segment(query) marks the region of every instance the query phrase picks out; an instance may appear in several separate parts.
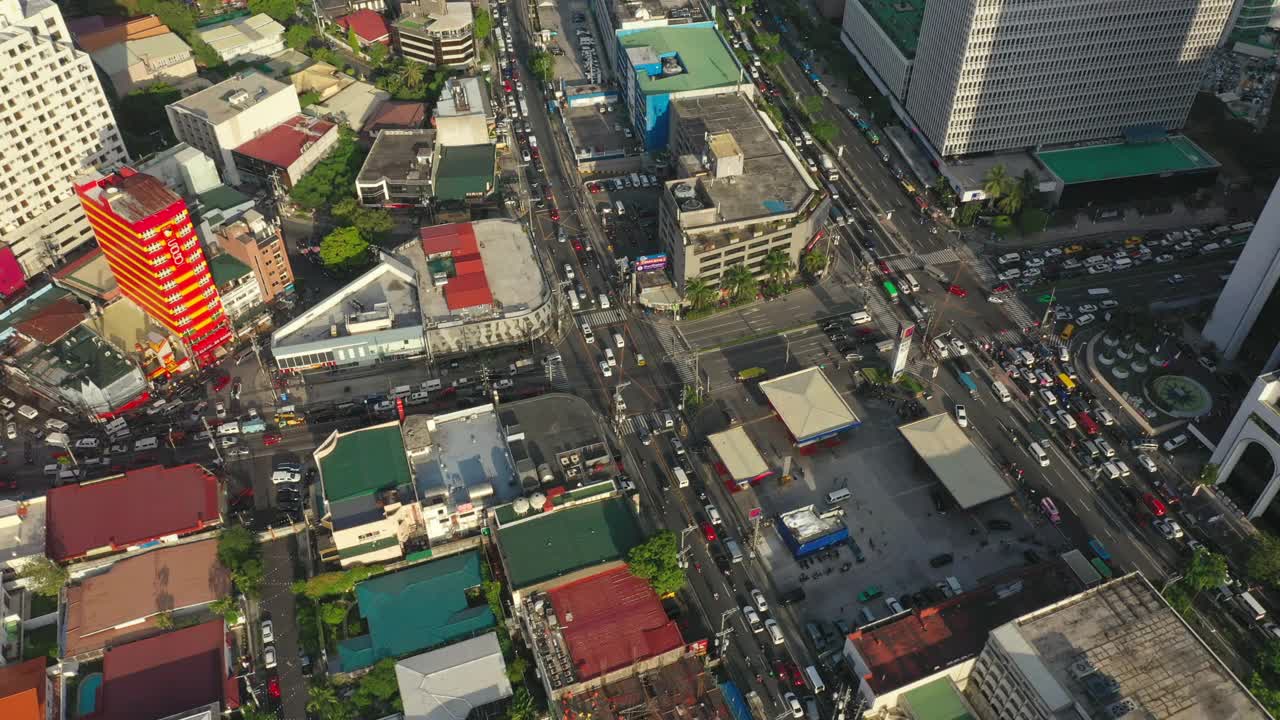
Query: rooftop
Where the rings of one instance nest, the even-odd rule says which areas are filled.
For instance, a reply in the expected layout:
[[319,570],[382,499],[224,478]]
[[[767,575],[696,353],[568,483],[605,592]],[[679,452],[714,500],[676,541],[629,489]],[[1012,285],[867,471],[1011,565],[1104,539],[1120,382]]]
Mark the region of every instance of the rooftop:
[[56,283],[85,297],[107,302],[120,296],[120,290],[105,255],[100,248],[95,246],[89,251],[54,272],[53,276]]
[[[619,40],[635,68],[640,91],[647,95],[654,95],[704,90],[722,87],[733,87],[741,81],[741,69],[713,23],[694,26],[672,26],[618,31]],[[662,59],[675,57],[683,71],[678,74],[666,76],[662,75]]]
[[267,97],[284,91],[293,92],[292,85],[284,83],[249,69],[208,88],[176,101],[173,105],[203,118],[212,124],[217,125],[229,120]]
[[108,75],[112,75],[127,71],[129,67],[144,63],[158,63],[178,55],[190,56],[191,52],[190,47],[175,33],[168,32],[139,39],[132,39],[99,49],[91,53],[94,62]]
[[11,500],[0,500],[0,565],[24,561],[28,558],[44,554],[46,527],[46,501],[43,495],[25,501]]
[[906,692],[905,699],[912,720],[976,720],[976,716],[970,712],[968,706],[949,676],[944,676]]
[[317,116],[324,116],[339,120],[355,131],[362,131],[370,118],[374,117],[382,104],[391,98],[391,94],[369,83],[355,81],[348,84],[335,94],[321,102],[308,107],[307,113]]
[[493,190],[495,169],[496,146],[491,144],[460,146],[442,146],[436,167],[435,188],[435,196],[441,200],[462,200],[468,197],[486,196]]
[[217,561],[217,539],[210,538],[196,542],[165,546],[115,562],[104,572],[89,576],[67,588],[65,603],[64,638],[64,656],[70,657],[154,635],[164,631],[154,618],[161,613],[204,604],[228,595],[231,589],[229,572]]
[[76,44],[85,51],[91,53],[115,44],[161,35],[170,32],[169,28],[155,15],[147,15],[130,18],[125,18],[98,15],[76,18],[67,18],[65,22],[69,30],[74,36]]
[[370,9],[361,9],[351,14],[338,18],[337,24],[344,29],[353,29],[358,37],[366,43],[375,42],[387,42],[390,34],[390,28],[386,20],[381,14]]
[[846,526],[841,518],[825,518],[820,516],[812,504],[785,512],[778,516],[779,521],[791,535],[797,546],[806,543],[814,539],[827,536],[839,531]]
[[208,263],[215,285],[220,288],[224,287],[229,284],[253,272],[250,267],[233,256],[224,252],[209,258]]
[[94,716],[95,720],[136,720],[140,718],[163,718],[216,702],[225,710],[239,707],[238,680],[227,665],[228,645],[223,619],[219,618],[202,624],[175,630],[150,638],[108,649],[103,660],[103,676],[99,714]]
[[688,0],[619,0],[605,6],[611,9],[614,17],[614,28],[621,27],[633,22],[646,23],[665,18],[672,25],[706,21],[702,4]]
[[390,182],[400,182],[406,180],[429,182],[431,175],[431,159],[436,133],[431,129],[418,130],[384,130],[378,134],[357,176],[357,183],[376,183],[385,179]]
[[900,426],[898,430],[948,490],[961,508],[968,509],[1011,494],[1012,489],[984,453],[972,443],[968,436],[956,423],[950,414],[945,412]]
[[46,662],[47,658],[42,656],[20,663],[13,663],[0,666],[0,716],[8,720],[45,720],[46,716],[45,708],[47,687]]
[[403,659],[394,666],[406,720],[466,720],[472,710],[512,696],[513,692],[496,634],[492,632],[435,650]]
[[1136,703],[1143,718],[1186,720],[1228,718],[1270,718],[1257,701],[1140,573],[1132,573],[1009,622],[992,633],[1052,711],[1064,710],[1076,704],[1100,716],[1103,708],[1124,698]]
[[735,480],[753,480],[769,474],[770,468],[747,433],[745,427],[738,425],[722,432],[710,434],[707,438],[731,478]]
[[703,659],[693,654],[686,654],[673,663],[634,674],[626,674],[591,687],[590,691],[561,695],[558,701],[563,707],[562,720],[663,720],[673,718],[685,718],[689,720],[722,720],[727,718],[752,716],[744,703],[741,708],[743,714],[731,712],[722,685],[703,667]]
[[395,420],[379,425],[345,432],[335,431],[314,453],[326,499],[330,503],[356,497],[370,495],[406,484],[410,481],[410,471],[399,424]]
[[322,346],[334,339],[376,333],[385,342],[391,342],[397,335],[409,339],[421,339],[422,316],[418,303],[417,279],[413,270],[402,262],[384,254],[379,263],[278,329],[272,334],[272,348],[300,353],[310,345]]
[[[54,560],[66,561],[103,548],[119,550],[166,536],[191,532],[220,523],[218,479],[199,465],[189,464],[170,468],[156,465],[93,481],[52,488],[47,491],[47,555]],[[163,503],[152,502],[159,497],[165,498]]]
[[856,426],[861,422],[819,367],[812,367],[759,383],[759,388],[790,432],[794,440],[801,444],[825,438],[841,430]]
[[446,80],[439,99],[433,112],[436,117],[451,117],[475,114],[492,115],[488,94],[480,78],[474,77],[452,77]]
[[422,127],[426,119],[426,108],[425,103],[389,100],[377,108],[373,116],[366,122],[365,131],[371,134],[376,134],[386,130],[418,129]]
[[336,125],[328,121],[299,114],[281,123],[234,149],[238,153],[277,167],[288,168],[300,158],[302,154],[316,142],[330,133],[336,132]]
[[625,500],[617,496],[530,516],[525,520],[502,526],[497,532],[500,549],[512,588],[519,589],[567,575],[582,569],[625,558],[626,553],[642,541],[640,529]]
[[406,418],[405,429],[418,496],[423,505],[432,505],[447,498],[449,507],[455,508],[475,502],[488,506],[513,501],[520,493],[503,432],[491,407],[484,406],[431,417],[417,415]]
[[42,309],[62,299],[71,296],[65,290],[52,284],[48,284],[34,290],[29,294],[10,305],[0,308],[0,339],[9,337],[15,330],[16,325],[39,314]]
[[468,552],[441,558],[373,578],[358,584],[355,589],[360,615],[368,622],[369,635],[349,639],[340,644],[341,667],[344,672],[367,667],[385,658],[392,658],[445,645],[480,634],[494,627],[496,620],[479,588],[482,582],[481,557],[477,551]]
[[83,321],[88,314],[84,306],[69,296],[60,299],[44,307],[34,314],[16,325],[16,329],[24,335],[46,345],[54,343],[64,337]]
[[238,18],[221,23],[197,29],[199,37],[220,54],[233,53],[239,48],[250,46],[277,38],[284,34],[284,27],[268,15],[260,13],[252,16]]
[[914,58],[920,33],[924,18],[926,0],[860,0],[861,4],[871,16],[880,28],[890,39],[901,53],[908,59]]
[[617,567],[587,578],[561,585],[548,591],[556,614],[563,639],[573,663],[577,680],[587,680],[682,647],[684,642],[678,627],[667,615],[659,599],[647,581],[636,577],[625,567]]
[[[420,6],[416,3],[403,3],[400,9],[406,14],[393,24],[417,32],[443,33],[461,30],[473,22],[472,6],[469,2],[445,2],[445,13],[442,15],[413,12]],[[422,5],[435,5],[435,2]]]
[[124,376],[137,370],[135,365],[120,352],[84,325],[80,325],[49,346],[35,345],[30,352],[22,357],[22,362],[27,372],[43,378],[52,385],[59,385],[87,381],[102,389]]
[[898,689],[975,656],[984,646],[990,631],[1009,621],[1076,593],[1081,587],[1065,563],[1056,560],[1008,571],[992,578],[987,584],[934,605],[915,609],[895,618],[853,632],[848,636],[866,666],[866,679],[873,692],[880,694]]
[[[805,174],[801,172],[799,162],[764,123],[759,113],[748,99],[736,94],[719,95],[675,100],[672,105],[678,128],[674,135],[688,139],[695,147],[694,153],[708,149],[708,157],[716,157],[709,147],[705,138],[721,142],[720,147],[727,147],[723,141],[731,137],[733,152],[741,155],[741,169],[717,180],[713,171],[695,181],[705,207],[714,207],[716,211],[707,213],[681,212],[681,226],[689,229],[798,212],[816,191]],[[682,183],[668,184],[671,193]]]
[[1189,138],[1181,135],[1174,135],[1162,140],[1143,143],[1121,143],[1042,151],[1037,154],[1040,160],[1067,185],[1152,175],[1176,174],[1208,170],[1220,167],[1219,163]]
[[157,214],[173,210],[178,203],[183,203],[183,199],[160,180],[148,174],[140,173],[129,167],[123,167],[118,171],[85,183],[77,182],[77,189],[89,203],[131,224],[136,225],[150,220]]
[[[518,222],[502,218],[421,228],[420,240],[407,242],[394,251],[412,267],[417,279],[418,296],[422,307],[422,318],[428,326],[457,320],[460,316],[483,315],[498,312],[513,314],[539,307],[550,295],[534,253],[532,243],[524,227]],[[446,273],[448,283],[436,286],[434,278],[437,273]],[[501,272],[489,272],[489,268],[500,268]]]

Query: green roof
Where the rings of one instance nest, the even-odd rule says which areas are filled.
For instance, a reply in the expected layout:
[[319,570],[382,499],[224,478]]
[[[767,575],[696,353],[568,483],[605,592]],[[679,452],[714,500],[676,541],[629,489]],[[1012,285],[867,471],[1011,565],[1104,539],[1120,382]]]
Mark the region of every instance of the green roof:
[[904,56],[914,58],[923,21],[926,0],[860,0],[863,7]]
[[974,720],[974,716],[967,709],[949,678],[945,676],[904,693],[913,720]]
[[[578,503],[599,496],[611,494],[616,490],[612,479],[581,487],[548,498],[553,510]],[[500,527],[517,521],[527,517],[545,512],[545,507],[535,508],[531,507],[525,516],[517,515],[512,504],[506,504],[493,509],[494,516]]]
[[1039,159],[1067,185],[1125,178],[1182,173],[1217,168],[1220,164],[1205,151],[1185,136],[1175,135],[1163,140],[1145,143],[1118,143],[1038,152]]
[[219,209],[224,210],[247,202],[251,199],[242,193],[226,185],[221,185],[197,196],[198,201],[204,209]]
[[331,503],[355,497],[370,495],[392,487],[398,487],[411,481],[410,470],[398,422],[392,422],[381,425],[338,434],[332,442],[326,441],[315,454],[326,499]]
[[672,55],[677,55],[686,72],[668,77],[650,77],[647,72],[637,71],[641,92],[652,95],[702,90],[736,85],[740,78],[740,68],[714,24],[703,25],[659,27],[619,33],[619,40],[625,49],[649,47],[658,59]]
[[463,146],[442,146],[436,170],[435,187],[435,195],[438,199],[449,200],[461,200],[474,195],[486,196],[493,188],[496,148],[491,144]]
[[239,279],[252,272],[250,267],[234,257],[224,252],[209,259],[208,263],[215,285],[220,288],[229,283]]
[[349,672],[367,667],[385,658],[395,658],[446,645],[486,632],[496,625],[496,619],[480,589],[482,578],[480,553],[472,551],[424,563],[361,582],[355,588],[360,614],[368,624],[370,634],[343,641],[339,648],[342,672]]
[[613,497],[602,501],[587,503],[548,513],[499,529],[497,535],[511,587],[517,589],[536,584],[586,568],[623,558],[630,549],[642,541],[640,530],[624,498]]

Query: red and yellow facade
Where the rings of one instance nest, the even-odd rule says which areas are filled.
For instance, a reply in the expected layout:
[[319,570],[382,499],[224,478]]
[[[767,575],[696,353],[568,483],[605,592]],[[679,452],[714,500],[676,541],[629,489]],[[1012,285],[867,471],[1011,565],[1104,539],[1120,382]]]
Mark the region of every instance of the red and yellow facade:
[[232,331],[184,200],[157,179],[127,167],[109,176],[76,186],[76,192],[122,293],[182,341],[199,367],[215,363],[218,349],[233,340]]

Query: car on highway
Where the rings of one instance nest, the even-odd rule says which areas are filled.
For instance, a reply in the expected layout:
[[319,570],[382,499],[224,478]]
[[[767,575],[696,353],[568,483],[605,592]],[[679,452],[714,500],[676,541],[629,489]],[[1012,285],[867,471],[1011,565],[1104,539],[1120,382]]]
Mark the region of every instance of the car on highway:
[[1145,470],[1150,473],[1156,473],[1158,469],[1156,464],[1151,457],[1145,454],[1137,454],[1137,463]]
[[273,446],[279,444],[282,439],[282,435],[277,432],[271,432],[263,435],[263,442],[264,446]]
[[1181,284],[1191,277],[1178,273],[1170,275],[1167,279],[1168,284]]
[[1146,507],[1155,517],[1160,518],[1165,516],[1167,512],[1167,508],[1164,502],[1151,493],[1147,493],[1142,496],[1142,502]]
[[763,632],[764,628],[758,613],[752,606],[743,606],[742,609],[743,616],[746,622],[751,629],[753,633],[758,633]]
[[1162,536],[1168,540],[1173,540],[1184,537],[1185,533],[1180,524],[1173,520],[1169,519],[1158,519],[1153,522],[1153,525]]
[[968,293],[963,287],[953,284],[948,287],[948,293],[955,296],[962,298],[967,297]]
[[1082,327],[1095,321],[1096,317],[1091,314],[1084,314],[1075,318],[1075,324]]
[[957,356],[969,355],[969,349],[966,343],[961,339],[957,337],[952,337],[950,341],[951,347],[954,349]]
[[1043,388],[1039,390],[1039,395],[1045,403],[1046,405],[1053,406],[1057,406],[1057,397],[1049,390]]
[[794,718],[804,718],[805,714],[804,708],[794,693],[787,692],[784,696],[784,701]]
[[768,605],[765,596],[761,590],[754,588],[749,592],[755,605],[759,612],[763,613],[768,611]]
[[598,363],[602,375],[605,377],[612,377],[612,370],[609,365],[607,361],[602,360]]
[[701,525],[702,531],[707,542],[715,542],[718,538],[714,525],[712,523],[704,521]]

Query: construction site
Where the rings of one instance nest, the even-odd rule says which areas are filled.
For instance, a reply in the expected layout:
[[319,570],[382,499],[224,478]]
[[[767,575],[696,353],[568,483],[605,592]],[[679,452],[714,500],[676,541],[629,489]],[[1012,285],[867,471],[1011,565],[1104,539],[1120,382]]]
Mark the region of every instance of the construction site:
[[668,665],[635,672],[608,682],[596,683],[574,693],[563,693],[558,700],[561,720],[733,720],[733,716],[714,677],[704,669],[702,657],[689,652]]

